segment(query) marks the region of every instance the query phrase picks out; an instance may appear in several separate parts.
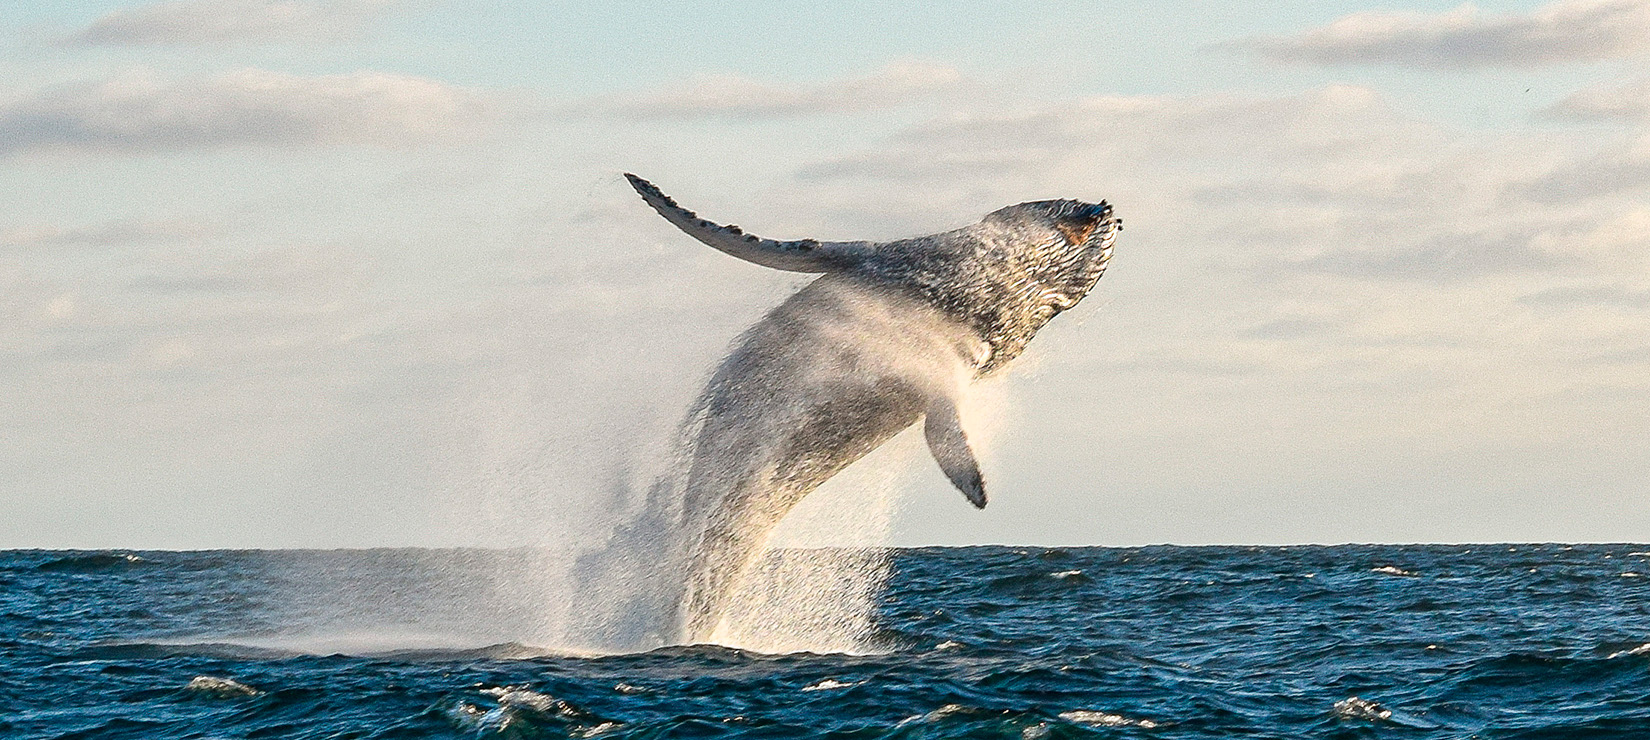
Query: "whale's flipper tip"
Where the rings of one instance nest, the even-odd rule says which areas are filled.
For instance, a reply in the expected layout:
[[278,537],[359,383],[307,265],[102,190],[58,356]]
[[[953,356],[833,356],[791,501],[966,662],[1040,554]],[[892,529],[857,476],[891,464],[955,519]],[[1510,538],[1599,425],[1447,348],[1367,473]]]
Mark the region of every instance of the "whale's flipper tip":
[[982,509],[987,505],[987,498],[983,479],[978,463],[965,435],[955,404],[950,399],[938,398],[927,408],[924,432],[932,454],[946,476],[975,508]]
[[967,463],[954,462],[945,471],[948,477],[974,508],[983,510],[987,506],[988,500],[982,475],[978,469],[977,463],[973,458],[972,451],[966,449],[968,457]]

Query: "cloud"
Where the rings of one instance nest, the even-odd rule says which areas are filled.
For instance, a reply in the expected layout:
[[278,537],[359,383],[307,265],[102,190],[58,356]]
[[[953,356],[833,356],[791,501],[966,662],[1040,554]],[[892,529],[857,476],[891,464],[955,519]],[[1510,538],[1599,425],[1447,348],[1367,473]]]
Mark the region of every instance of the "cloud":
[[164,82],[141,70],[102,81],[51,87],[0,105],[0,156],[31,150],[164,151],[208,147],[263,145],[362,144],[392,147],[451,138],[477,130],[493,116],[494,108],[488,95],[427,78],[367,71],[348,74],[306,77],[256,69],[242,69],[202,81]]
[[1520,297],[1518,302],[1535,305],[1574,306],[1578,305],[1587,307],[1610,306],[1639,309],[1650,308],[1650,289],[1633,288],[1617,284],[1564,286],[1546,289]]
[[1536,203],[1549,204],[1573,203],[1634,190],[1650,184],[1650,135],[1632,142],[1609,145],[1598,151],[1569,159],[1531,179],[1509,185],[1509,193]]
[[328,249],[287,247],[249,255],[210,259],[193,258],[177,265],[171,270],[144,275],[133,281],[131,287],[136,290],[159,294],[244,294],[267,293],[300,294],[326,294],[348,285],[356,272],[358,260],[353,254]]
[[[958,225],[1008,203],[1050,197],[1111,198],[1130,226],[1096,295],[1049,327],[1017,370],[1019,389],[1042,394],[1021,410],[1083,433],[1028,436],[1050,456],[1094,467],[1169,451],[1228,480],[1278,479],[1311,487],[1345,455],[1405,468],[1404,450],[1475,449],[1485,439],[1577,440],[1612,450],[1641,438],[1646,319],[1632,275],[1650,275],[1643,254],[1650,218],[1609,221],[1645,198],[1629,189],[1605,191],[1582,207],[1537,201],[1515,187],[1615,153],[1594,131],[1457,131],[1415,120],[1367,89],[1337,85],[1296,95],[1118,96],[1005,103],[982,95],[937,99],[952,111],[869,144],[807,143],[782,160],[749,161],[756,202],[726,211],[728,219],[773,218],[783,227],[758,233],[863,238],[862,225],[911,235]],[[306,211],[306,242],[353,244],[367,254],[333,257],[331,247],[246,255],[233,245],[161,246],[139,260],[126,251],[97,255],[120,263],[89,271],[73,249],[0,256],[0,368],[11,388],[31,388],[13,422],[25,441],[77,435],[26,460],[108,459],[107,488],[129,498],[145,487],[122,482],[139,463],[207,481],[271,481],[269,493],[290,496],[279,472],[328,468],[288,449],[339,447],[337,491],[424,459],[455,460],[451,481],[430,476],[435,496],[474,488],[464,469],[474,444],[478,470],[515,472],[548,449],[605,463],[633,403],[663,417],[661,440],[726,341],[804,278],[766,274],[691,243],[647,212],[616,175],[589,173],[600,164],[550,162],[557,186],[501,189],[482,199],[433,194],[379,196],[386,207],[352,228]],[[12,233],[16,243],[91,245],[164,227],[99,225]],[[447,434],[462,445],[351,442],[378,428],[386,438]],[[675,196],[701,201],[688,170],[660,167]],[[449,424],[443,408],[478,399],[472,424]],[[512,154],[499,182],[547,164]],[[1585,407],[1552,393],[1616,387]],[[309,133],[295,139],[229,138],[229,142],[364,141]],[[1142,491],[1177,485],[1173,469],[1145,474]],[[268,217],[273,235],[300,205],[284,199]],[[507,479],[500,486],[542,492],[540,480]],[[454,204],[395,225],[437,198]],[[39,480],[91,480],[56,467]],[[595,120],[593,138],[611,142],[610,120]],[[1098,427],[1122,443],[1092,446]],[[7,261],[37,272],[7,279]],[[189,460],[232,460],[221,467],[190,467]],[[518,257],[491,263],[503,243]],[[371,253],[397,269],[371,271]],[[176,501],[179,487],[147,484]],[[1529,298],[1558,285],[1572,292]],[[612,207],[582,215],[592,200]]]
[[1288,270],[1374,280],[1456,281],[1500,273],[1515,272],[1538,273],[1554,270],[1561,261],[1537,247],[1538,238],[1547,226],[1528,231],[1496,234],[1491,233],[1439,234],[1418,245],[1374,250],[1330,250],[1309,258],[1289,263]]
[[1272,98],[1219,95],[1177,97],[1129,96],[1096,97],[1049,106],[959,113],[926,122],[901,133],[886,146],[813,164],[800,173],[805,180],[850,177],[930,177],[943,180],[968,171],[999,174],[1032,173],[1076,159],[1102,158],[1134,161],[1140,156],[1174,149],[1182,160],[1286,157],[1291,159],[1353,156],[1386,146],[1393,138],[1415,135],[1414,126],[1389,114],[1379,96],[1365,87],[1334,85],[1302,95]]
[[13,247],[100,247],[128,244],[173,241],[195,241],[221,233],[214,225],[186,219],[164,220],[127,220],[113,221],[93,226],[66,227],[43,225],[18,227],[0,234],[0,246]]
[[1259,338],[1277,340],[1293,340],[1320,337],[1326,332],[1343,328],[1346,323],[1316,318],[1295,317],[1291,316],[1268,321],[1249,330],[1248,335]]
[[21,339],[27,338],[16,328],[29,327],[45,319],[54,318],[73,312],[73,294],[66,293],[49,281],[27,271],[20,264],[0,260],[0,330],[0,339],[6,340],[0,345],[15,352],[15,347],[27,345]]
[[[1208,224],[1211,213],[1254,214],[1336,210],[1368,212],[1371,198],[1401,200],[1414,195],[1390,182],[1422,152],[1439,148],[1437,132],[1393,112],[1375,93],[1365,88],[1335,85],[1299,95],[1276,97],[1224,95],[1101,97],[1065,101],[1034,107],[1020,106],[959,112],[915,125],[875,146],[802,166],[797,176],[815,190],[878,191],[878,203],[864,210],[887,210],[905,205],[891,194],[913,193],[912,202],[950,211],[999,207],[1003,198],[1102,196],[1186,207],[1182,225]],[[1221,240],[1239,234],[1250,239],[1283,223],[1277,219],[1239,218],[1221,220]]]
[[[784,208],[878,213],[905,226],[882,231],[898,237],[960,225],[942,214],[984,213],[1005,203],[1051,197],[1110,198],[1131,226],[1125,241],[1172,245],[1174,260],[1153,253],[1132,258],[1152,260],[1155,267],[1227,281],[1244,280],[1267,292],[1296,283],[1311,291],[1465,291],[1505,305],[1530,281],[1595,279],[1635,263],[1641,223],[1621,216],[1634,210],[1638,189],[1650,183],[1635,167],[1600,185],[1591,207],[1580,211],[1550,196],[1572,201],[1592,170],[1611,162],[1637,162],[1612,145],[1557,132],[1522,132],[1489,139],[1415,120],[1365,88],[1338,85],[1291,96],[1196,95],[1087,98],[1027,106],[964,110],[909,127],[877,145],[814,162],[797,170],[798,188]],[[1232,299],[1244,305],[1266,304],[1271,298],[1245,294]],[[1120,253],[1118,270],[1126,270],[1132,255]],[[1264,326],[1280,317],[1256,317],[1253,325]],[[837,236],[860,236],[840,227]]]
[[223,44],[338,38],[350,35],[383,15],[391,3],[381,0],[334,0],[322,2],[303,2],[295,0],[176,0],[115,10],[100,17],[64,41],[74,45],[107,46]]
[[1362,64],[1388,64],[1443,68],[1494,66],[1528,67],[1546,64],[1622,58],[1650,52],[1650,0],[1559,0],[1527,14],[1489,14],[1468,3],[1446,13],[1376,11],[1356,13],[1296,36],[1253,38],[1230,45],[1275,61],[1327,65]]
[[1543,118],[1589,121],[1600,121],[1613,120],[1635,122],[1650,120],[1650,77],[1620,86],[1604,88],[1590,88],[1573,94],[1544,110],[1540,114]]
[[964,83],[961,74],[953,67],[922,61],[898,61],[866,76],[808,84],[774,85],[735,75],[702,76],[681,87],[595,101],[593,108],[609,113],[652,118],[778,118],[821,114],[850,113],[896,107],[961,89]]

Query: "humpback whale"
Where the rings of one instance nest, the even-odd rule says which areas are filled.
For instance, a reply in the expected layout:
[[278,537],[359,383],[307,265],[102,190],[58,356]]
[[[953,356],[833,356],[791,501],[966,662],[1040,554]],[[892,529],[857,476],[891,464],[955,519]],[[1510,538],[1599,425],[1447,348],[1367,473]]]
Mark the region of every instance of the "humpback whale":
[[766,239],[703,219],[639,176],[625,176],[649,207],[688,235],[726,254],[773,269],[821,275],[743,333],[713,375],[683,422],[673,473],[656,483],[647,498],[649,527],[632,526],[629,538],[647,552],[629,556],[667,588],[654,590],[649,606],[667,625],[648,629],[654,642],[704,642],[714,631],[732,591],[784,514],[831,477],[922,418],[925,439],[941,471],[975,508],[987,506],[986,484],[958,412],[958,396],[970,381],[1002,370],[1053,317],[1075,305],[1092,289],[1107,267],[1121,223],[1106,201],[1044,200],[1005,207],[962,229],[887,242]]

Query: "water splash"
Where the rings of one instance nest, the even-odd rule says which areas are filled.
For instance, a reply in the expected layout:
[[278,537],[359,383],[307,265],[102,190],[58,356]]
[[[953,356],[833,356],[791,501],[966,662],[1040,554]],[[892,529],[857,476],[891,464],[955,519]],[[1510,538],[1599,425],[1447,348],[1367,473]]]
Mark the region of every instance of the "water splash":
[[[604,547],[581,558],[575,575],[580,583],[570,641],[582,647],[630,650],[684,642],[712,642],[767,651],[865,651],[877,592],[887,575],[886,558],[877,548],[885,544],[899,476],[921,452],[921,434],[854,464],[914,424],[937,397],[958,404],[982,359],[983,343],[942,313],[905,295],[825,277],[806,287],[745,333],[722,363],[681,429],[675,458],[646,495],[640,511]],[[843,532],[855,532],[861,549],[817,549]],[[818,491],[814,491],[846,468],[858,472]]]
[[825,653],[864,653],[873,651],[874,607],[891,569],[886,550],[843,549],[769,549],[735,589],[728,610],[709,638],[713,643],[771,654],[802,652]]

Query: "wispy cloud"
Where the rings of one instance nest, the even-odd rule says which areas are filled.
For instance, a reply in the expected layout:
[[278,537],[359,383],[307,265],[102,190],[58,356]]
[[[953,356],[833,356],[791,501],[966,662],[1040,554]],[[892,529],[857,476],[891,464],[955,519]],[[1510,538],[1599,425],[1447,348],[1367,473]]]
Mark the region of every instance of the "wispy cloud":
[[1541,116],[1549,118],[1592,121],[1616,120],[1621,121],[1650,121],[1650,77],[1621,86],[1588,88],[1575,93],[1542,111]]
[[297,294],[332,291],[346,284],[354,275],[358,261],[353,254],[342,250],[313,247],[288,247],[247,255],[189,259],[134,280],[131,287],[141,291],[164,294],[203,294],[268,293]]
[[15,247],[100,247],[127,244],[173,241],[195,241],[218,234],[220,230],[210,224],[184,219],[152,220],[151,219],[113,221],[95,225],[66,227],[54,225],[21,226],[0,233],[0,246]]
[[65,39],[67,44],[115,46],[229,44],[342,38],[352,35],[383,15],[390,4],[387,0],[325,0],[318,2],[295,0],[175,0],[111,11]]
[[307,77],[256,69],[243,69],[201,81],[165,82],[146,72],[127,73],[105,81],[50,87],[0,106],[0,156],[31,150],[159,151],[238,145],[358,144],[396,146],[450,138],[476,130],[491,118],[495,111],[487,94],[426,78],[366,71],[349,74]]
[[1329,65],[1362,64],[1390,64],[1438,68],[1496,66],[1523,67],[1554,63],[1622,58],[1650,52],[1650,0],[1559,0],[1527,14],[1491,14],[1468,3],[1446,13],[1374,11],[1351,14],[1324,26],[1294,36],[1253,38],[1232,44],[1276,61]]
[[1175,245],[1174,269],[1196,269],[1207,275],[1242,275],[1271,291],[1290,279],[1314,286],[1361,286],[1358,290],[1429,290],[1503,296],[1505,286],[1562,276],[1602,276],[1633,260],[1636,222],[1610,223],[1650,179],[1628,170],[1592,194],[1598,207],[1582,214],[1551,196],[1575,197],[1575,181],[1623,153],[1605,145],[1582,146],[1532,134],[1489,141],[1415,120],[1363,87],[1331,86],[1304,94],[1275,97],[1212,95],[1095,98],[993,111],[960,112],[911,127],[877,145],[799,169],[799,205],[833,201],[838,212],[855,210],[839,203],[868,192],[878,196],[859,210],[906,215],[915,234],[930,212],[964,213],[1040,197],[1109,197],[1119,205],[1135,236]]
[[1537,247],[1539,237],[1549,226],[1508,233],[1442,233],[1414,246],[1365,250],[1330,250],[1288,264],[1288,269],[1356,279],[1444,282],[1457,282],[1496,274],[1549,272],[1560,266],[1563,261]]
[[1639,309],[1650,308],[1650,289],[1635,288],[1617,284],[1554,287],[1523,296],[1518,300],[1524,304],[1569,306],[1576,305],[1592,307],[1601,306],[1614,306]]
[[1183,96],[1114,96],[1062,102],[1056,105],[967,112],[932,120],[909,129],[883,147],[820,163],[802,172],[804,178],[949,176],[987,163],[986,171],[1035,171],[1073,160],[1078,152],[1130,159],[1173,146],[1186,160],[1241,154],[1290,157],[1346,156],[1380,146],[1394,137],[1414,135],[1413,127],[1386,112],[1384,104],[1372,90],[1356,86],[1334,85],[1300,96],[1261,98],[1227,95]]
[[1529,180],[1509,184],[1509,191],[1517,196],[1542,204],[1568,204],[1629,191],[1650,184],[1650,137],[1641,137],[1638,141],[1611,145],[1591,154],[1573,157]]
[[859,112],[900,106],[960,89],[964,83],[961,73],[953,67],[925,61],[901,61],[864,76],[804,84],[778,85],[735,75],[700,76],[681,86],[594,101],[586,106],[601,112],[656,118],[775,118],[821,114]]

